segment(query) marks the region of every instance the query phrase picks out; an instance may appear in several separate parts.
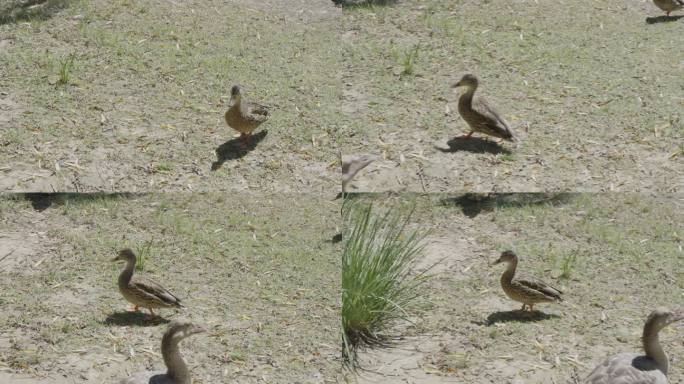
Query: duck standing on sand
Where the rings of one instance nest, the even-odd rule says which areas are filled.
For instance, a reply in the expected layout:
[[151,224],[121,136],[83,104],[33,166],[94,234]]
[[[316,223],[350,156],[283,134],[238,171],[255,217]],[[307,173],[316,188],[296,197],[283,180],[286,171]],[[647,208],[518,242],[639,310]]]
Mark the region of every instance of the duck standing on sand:
[[244,146],[246,144],[253,131],[270,118],[269,107],[259,104],[243,100],[242,89],[239,85],[234,85],[231,89],[231,97],[229,103],[229,109],[225,112],[224,117],[227,125],[239,132]]
[[502,288],[507,296],[513,300],[523,303],[522,312],[529,306],[529,312],[533,311],[533,305],[537,303],[562,301],[561,291],[532,276],[516,276],[516,272],[518,261],[517,255],[512,251],[508,250],[503,252],[497,260],[492,264],[506,263],[507,267],[500,280]]
[[515,134],[510,126],[490,103],[484,97],[475,94],[480,82],[477,77],[471,74],[466,74],[458,82],[453,85],[453,88],[460,87],[465,87],[466,91],[460,96],[458,103],[458,112],[470,127],[470,132],[466,135],[461,137],[468,138],[474,133],[477,132],[510,141],[516,141]]
[[153,280],[138,276],[133,276],[136,263],[136,256],[131,249],[126,248],[120,251],[112,261],[125,261],[126,263],[118,278],[118,284],[119,290],[126,300],[134,305],[133,311],[138,311],[139,307],[147,308],[152,316],[156,316],[152,308],[170,308],[174,307],[178,308],[183,307],[180,300],[165,288]]

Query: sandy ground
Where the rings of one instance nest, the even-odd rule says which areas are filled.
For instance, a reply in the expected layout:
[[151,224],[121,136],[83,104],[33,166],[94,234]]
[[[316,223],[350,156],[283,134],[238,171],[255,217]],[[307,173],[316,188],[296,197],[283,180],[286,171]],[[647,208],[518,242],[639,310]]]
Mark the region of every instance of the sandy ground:
[[[592,0],[566,2],[538,1],[484,2],[476,0],[405,0],[394,5],[348,10],[343,18],[345,50],[344,95],[345,128],[341,143],[345,153],[370,153],[382,157],[359,174],[349,191],[472,192],[620,191],[675,192],[684,189],[682,93],[684,58],[680,16],[665,19],[651,1],[635,0],[609,3]],[[457,110],[458,91],[450,87],[465,73],[475,73],[480,79],[481,91],[496,107],[521,139],[518,145],[498,142],[476,135],[469,140],[457,139],[469,131]]]
[[[14,0],[0,7],[0,15],[16,15],[0,23],[0,130],[0,191],[26,192],[41,191],[76,192],[217,191],[240,190],[271,191],[333,191],[339,189],[336,130],[340,93],[340,48],[328,43],[336,38],[341,10],[328,1],[221,1],[179,1],[157,0],[141,4],[129,1],[49,1],[24,15]],[[223,119],[231,85],[242,84],[247,99],[272,106],[272,117],[261,127],[249,145],[242,147]],[[71,53],[74,59],[68,70],[68,84],[60,84],[60,72]]]
[[[339,277],[339,244],[330,241],[336,232],[339,207],[326,198],[311,195],[304,199],[286,200],[283,195],[226,198],[219,194],[165,194],[122,197],[75,195],[28,201],[19,196],[0,198],[0,277],[4,283],[0,295],[0,382],[9,383],[109,383],[135,372],[164,369],[159,347],[161,337],[169,320],[184,319],[205,325],[209,332],[186,340],[180,345],[196,383],[331,383],[339,380]],[[118,291],[115,283],[121,267],[110,262],[118,249],[128,246],[144,257],[144,275],[157,280],[182,299],[186,309],[156,311],[163,317],[149,321],[143,314],[126,312],[127,304]]]
[[[484,383],[572,384],[573,374],[582,379],[607,356],[620,352],[639,351],[642,325],[649,312],[659,306],[684,307],[684,254],[680,243],[683,197],[659,198],[618,195],[582,195],[555,201],[538,196],[526,202],[513,195],[485,199],[478,203],[464,196],[418,197],[405,195],[387,199],[391,204],[417,202],[413,228],[432,231],[418,269],[440,262],[431,272],[432,278],[424,292],[424,312],[415,316],[413,325],[401,324],[394,331],[399,338],[394,347],[362,352],[358,383]],[[538,276],[565,292],[563,303],[537,306],[533,316],[521,316],[514,311],[520,307],[504,295],[498,282],[503,266],[489,267],[503,249],[515,249],[521,257],[520,268],[526,273]],[[678,384],[684,375],[682,334],[684,323],[662,331],[661,339],[671,360],[670,381]],[[569,280],[559,277],[561,261],[568,255],[576,255]]]

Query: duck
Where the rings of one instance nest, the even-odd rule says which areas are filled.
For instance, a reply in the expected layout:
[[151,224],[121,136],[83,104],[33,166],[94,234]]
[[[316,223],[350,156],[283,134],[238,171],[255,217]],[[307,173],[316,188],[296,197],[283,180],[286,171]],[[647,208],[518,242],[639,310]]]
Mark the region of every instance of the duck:
[[223,116],[228,126],[239,132],[243,145],[246,144],[253,131],[257,129],[260,125],[269,119],[270,115],[270,107],[255,103],[243,100],[243,94],[241,85],[234,85],[231,89],[231,96],[228,109]]
[[666,12],[666,14],[669,18],[671,12],[684,8],[684,0],[652,0],[657,7]]
[[502,275],[500,281],[502,287],[505,293],[510,299],[523,303],[521,311],[525,311],[527,307],[532,313],[534,304],[548,302],[560,302],[563,300],[561,291],[532,276],[516,276],[516,271],[519,259],[517,255],[512,250],[505,250],[493,264],[507,263],[507,268]]
[[191,376],[188,368],[179,350],[179,343],[189,337],[197,334],[207,332],[203,326],[194,324],[186,321],[175,321],[170,323],[162,338],[161,349],[162,356],[167,369],[166,372],[140,372],[126,378],[120,380],[118,384],[191,384]]
[[651,312],[646,319],[642,335],[642,343],[645,354],[641,355],[637,353],[621,353],[605,359],[602,364],[596,367],[586,379],[584,384],[668,384],[667,376],[669,363],[667,355],[664,351],[659,341],[659,331],[671,324],[678,321],[684,320],[684,308],[676,311],[671,311],[664,307],[660,307]]
[[156,316],[152,308],[182,308],[181,300],[158,283],[150,279],[139,276],[133,276],[137,258],[134,252],[131,249],[127,248],[120,251],[112,261],[123,261],[126,263],[118,278],[118,286],[119,290],[126,300],[134,305],[133,311],[138,311],[140,307],[147,308],[150,312],[150,316]]
[[490,103],[484,97],[475,94],[479,85],[479,80],[474,74],[465,74],[461,79],[452,86],[452,88],[465,87],[466,91],[460,96],[458,103],[458,111],[460,115],[470,128],[470,132],[461,138],[470,138],[473,133],[477,132],[509,141],[517,141],[516,136],[511,127]]

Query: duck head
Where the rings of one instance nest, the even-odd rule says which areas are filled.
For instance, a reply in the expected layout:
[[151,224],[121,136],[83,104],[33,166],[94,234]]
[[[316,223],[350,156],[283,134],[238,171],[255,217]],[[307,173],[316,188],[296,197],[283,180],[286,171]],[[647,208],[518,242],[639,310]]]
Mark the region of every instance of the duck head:
[[465,74],[459,81],[454,84],[453,84],[452,88],[462,87],[460,86],[466,87],[469,89],[474,89],[478,87],[479,82],[476,76],[472,74]]
[[517,261],[517,255],[511,250],[507,250],[503,252],[502,252],[500,256],[497,260],[492,263],[492,265],[496,265],[502,263],[509,263]]

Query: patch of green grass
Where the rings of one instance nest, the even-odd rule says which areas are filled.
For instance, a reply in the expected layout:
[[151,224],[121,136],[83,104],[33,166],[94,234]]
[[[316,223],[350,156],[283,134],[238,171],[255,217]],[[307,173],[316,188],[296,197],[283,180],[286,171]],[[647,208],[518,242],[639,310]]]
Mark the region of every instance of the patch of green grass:
[[414,46],[405,52],[404,52],[402,60],[402,75],[413,75],[415,72],[415,65],[417,60],[419,56],[419,45],[414,45]]
[[569,279],[571,276],[573,271],[573,267],[576,260],[576,256],[575,254],[571,254],[564,257],[561,263],[561,272],[560,277],[565,279]]
[[59,66],[59,70],[58,75],[59,75],[58,84],[65,85],[69,83],[71,76],[71,70],[72,70],[75,58],[75,54],[71,53],[60,60]]
[[504,153],[499,156],[499,160],[503,161],[504,162],[511,162],[515,161],[515,155],[512,153]]
[[137,262],[135,268],[139,271],[145,271],[145,266],[147,261],[151,255],[152,242],[150,240],[140,247],[136,249]]
[[408,321],[411,311],[420,297],[419,287],[427,280],[424,273],[415,274],[412,269],[423,248],[424,233],[406,229],[410,215],[397,214],[390,208],[383,214],[375,214],[372,204],[368,204],[360,208],[353,207],[346,211],[349,228],[345,236],[347,240],[342,257],[342,306],[343,354],[346,364],[353,368],[357,365],[356,350],[363,345],[381,345],[387,342],[389,329],[399,321]]

